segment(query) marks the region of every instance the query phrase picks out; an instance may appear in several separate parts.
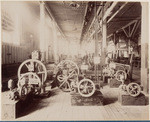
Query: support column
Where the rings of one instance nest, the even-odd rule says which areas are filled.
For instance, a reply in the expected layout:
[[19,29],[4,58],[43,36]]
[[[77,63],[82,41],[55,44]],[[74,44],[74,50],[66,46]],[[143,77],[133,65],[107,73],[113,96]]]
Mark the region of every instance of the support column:
[[[99,46],[98,42],[99,44],[98,39],[98,32],[96,31],[94,35],[95,37],[95,56],[98,57],[99,50],[98,46],[99,48],[98,44]],[[96,17],[95,28],[95,30],[98,30],[98,21]]]
[[44,61],[45,61],[45,54],[44,56],[45,50],[45,9],[44,4],[42,1],[40,4],[40,46],[41,56],[41,60]]
[[58,60],[57,46],[57,41],[58,43],[57,36],[57,32],[56,27],[54,21],[53,24],[53,35],[54,39],[53,43],[54,49],[53,47],[54,51],[54,61],[57,62]]
[[104,21],[102,27],[102,57],[101,62],[102,60],[102,65],[106,64],[105,63],[106,51],[106,44],[107,34],[107,30],[106,21]]
[[130,51],[131,44],[131,40],[129,36],[128,38],[128,54],[131,55],[131,49]]
[[148,73],[148,66],[149,68],[148,63],[148,49],[149,33],[149,28],[148,30],[149,24],[148,18],[149,12],[148,14],[149,10],[148,7],[148,3],[144,2],[141,2],[142,8],[141,28],[141,85],[143,86],[145,94],[146,93],[148,93],[149,88]]
[[[46,57],[45,56],[45,51],[46,53],[45,49],[46,47],[45,42],[46,44],[45,35],[45,9],[44,2],[40,2],[40,45],[41,57],[41,61],[44,61],[42,62],[46,61],[45,59]],[[41,93],[44,93],[45,89],[43,86],[44,81],[44,77],[43,74],[41,80],[42,78],[42,82]]]

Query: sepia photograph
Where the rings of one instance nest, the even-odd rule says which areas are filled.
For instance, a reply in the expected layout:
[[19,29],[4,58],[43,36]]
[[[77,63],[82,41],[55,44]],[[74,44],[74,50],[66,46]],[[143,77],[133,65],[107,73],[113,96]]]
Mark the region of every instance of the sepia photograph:
[[149,120],[149,52],[149,7],[150,9],[149,1],[96,1],[65,1],[58,1],[54,0],[50,1],[34,1],[0,1],[1,7],[1,64],[1,120],[6,121],[89,121],[128,120]]

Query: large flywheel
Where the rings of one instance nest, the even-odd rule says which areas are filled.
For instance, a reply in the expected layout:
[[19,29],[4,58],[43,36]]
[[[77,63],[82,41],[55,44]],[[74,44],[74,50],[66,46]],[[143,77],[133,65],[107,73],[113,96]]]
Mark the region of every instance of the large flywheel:
[[72,70],[70,71],[66,69],[61,70],[63,71],[58,71],[60,72],[56,75],[58,86],[58,87],[64,91],[72,91],[75,86],[77,85],[78,81],[78,75],[75,70]]
[[75,87],[77,86],[78,82],[79,69],[77,65],[72,61],[68,60],[64,60],[62,61],[57,65],[56,69],[57,71],[56,78],[58,86],[58,87],[64,91],[72,91],[74,88]]
[[60,70],[64,69],[75,70],[78,75],[79,75],[79,68],[76,63],[70,60],[62,60],[56,67],[56,72],[58,72]]
[[45,66],[41,61],[33,59],[29,59],[25,61],[19,66],[18,73],[18,80],[21,76],[22,75],[28,72],[32,72],[35,73],[40,77],[41,81],[45,82],[44,81],[46,80],[47,76],[47,71]]
[[[42,85],[41,81],[37,74],[32,72],[27,72],[29,73],[26,73],[22,75],[21,76],[18,81],[18,88],[22,89],[27,88],[28,88],[29,91],[33,90],[31,91],[36,94],[39,93],[40,93],[41,89],[41,85]],[[22,94],[21,96],[23,96]]]

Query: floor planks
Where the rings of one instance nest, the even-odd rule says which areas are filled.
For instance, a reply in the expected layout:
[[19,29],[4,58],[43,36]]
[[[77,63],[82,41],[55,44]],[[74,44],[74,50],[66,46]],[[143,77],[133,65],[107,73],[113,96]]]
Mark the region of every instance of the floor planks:
[[118,104],[117,97],[118,89],[116,88],[110,88],[107,86],[106,86],[102,89],[101,90],[104,96],[105,101],[104,106],[71,106],[71,97],[69,93],[62,92],[61,90],[57,89],[56,88],[53,92],[52,90],[52,95],[48,98],[36,98],[34,101],[38,103],[36,106],[36,108],[32,106],[30,109],[34,108],[35,109],[29,112],[25,115],[16,119],[17,120],[147,120],[148,118],[148,109],[149,105],[143,106],[121,106],[119,102]]

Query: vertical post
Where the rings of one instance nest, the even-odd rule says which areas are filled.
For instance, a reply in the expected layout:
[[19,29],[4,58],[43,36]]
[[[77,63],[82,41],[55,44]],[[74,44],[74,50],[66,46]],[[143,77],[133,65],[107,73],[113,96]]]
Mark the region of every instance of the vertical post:
[[128,37],[129,41],[128,39],[128,50],[129,56],[131,54],[131,50],[130,49],[131,45],[131,41],[130,37]]
[[44,2],[41,2],[40,5],[40,44],[41,56],[41,60],[44,61],[45,55],[44,57],[45,43],[45,11]]
[[[115,58],[115,51],[113,51],[112,56],[113,61]],[[113,37],[113,42],[115,45],[115,38],[116,40],[115,36],[116,36],[114,32]]]
[[142,10],[142,16],[141,21],[142,19],[141,26],[141,85],[143,86],[145,94],[146,92],[147,94],[149,89],[148,76],[148,66],[149,68],[148,63],[148,49],[149,33],[149,22],[148,18],[149,14],[148,12],[149,12],[148,6],[149,7],[148,3],[144,2],[141,2]]
[[95,24],[94,22],[95,26],[94,24],[95,28],[94,26],[95,32],[94,36],[95,38],[95,56],[98,57],[98,31],[97,33],[98,29],[98,23],[97,10],[97,3],[95,1],[95,9],[94,7],[95,15]]
[[102,58],[101,62],[102,60],[102,65],[106,64],[105,63],[106,53],[106,44],[107,34],[107,30],[106,21],[104,21],[102,25]]
[[54,61],[57,62],[58,61],[57,50],[57,32],[56,27],[54,21],[53,23],[53,35],[54,39],[53,43],[54,49]]
[[97,37],[97,33],[95,33],[95,55],[97,58],[98,54],[98,41],[96,37]]
[[[44,61],[45,61],[45,57],[44,53],[45,49],[45,9],[44,2],[41,2],[40,5],[40,44],[41,56],[41,60]],[[44,82],[43,79],[43,74],[42,76],[42,84],[41,93],[44,93],[43,82]]]

